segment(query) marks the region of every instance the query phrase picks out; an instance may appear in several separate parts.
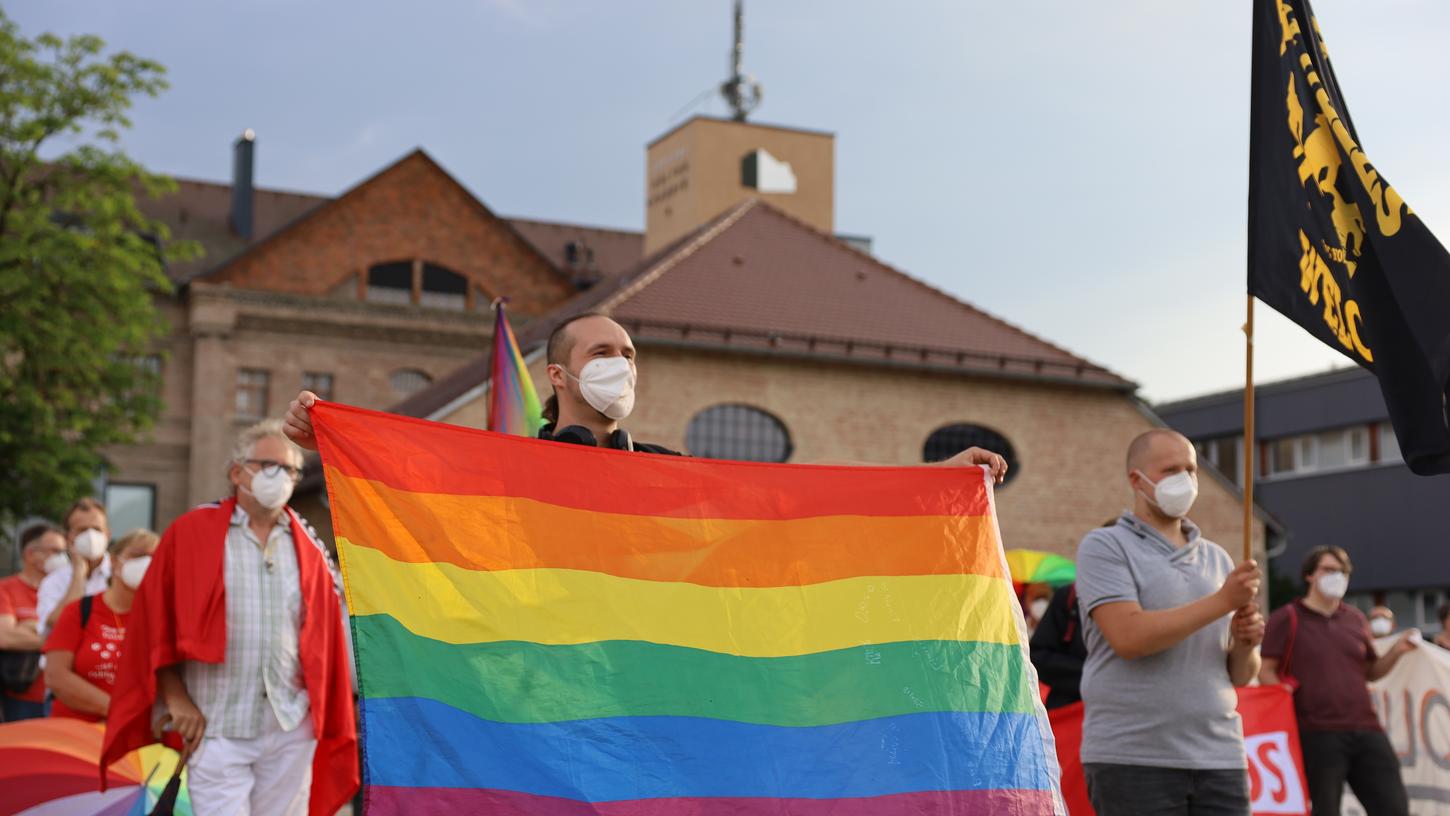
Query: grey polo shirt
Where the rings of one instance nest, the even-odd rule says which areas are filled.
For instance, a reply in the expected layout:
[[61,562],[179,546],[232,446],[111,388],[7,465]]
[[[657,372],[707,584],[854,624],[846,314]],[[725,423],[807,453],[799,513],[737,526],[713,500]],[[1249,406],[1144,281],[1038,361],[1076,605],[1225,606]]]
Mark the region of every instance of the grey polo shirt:
[[1197,526],[1184,519],[1183,528],[1189,542],[1180,549],[1131,513],[1126,513],[1112,526],[1091,531],[1080,543],[1077,556],[1077,591],[1088,653],[1081,685],[1085,714],[1081,756],[1083,763],[1107,763],[1191,769],[1241,769],[1246,763],[1241,720],[1236,711],[1237,696],[1227,671],[1231,614],[1213,622],[1167,650],[1131,661],[1118,657],[1090,615],[1098,605],[1132,600],[1148,611],[1179,607],[1217,591],[1235,566],[1224,549],[1202,537]]

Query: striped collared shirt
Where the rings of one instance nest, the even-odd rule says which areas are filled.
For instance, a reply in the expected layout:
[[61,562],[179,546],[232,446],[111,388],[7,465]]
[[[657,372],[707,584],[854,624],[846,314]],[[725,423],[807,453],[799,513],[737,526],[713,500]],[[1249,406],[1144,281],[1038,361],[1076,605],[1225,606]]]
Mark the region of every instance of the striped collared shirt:
[[184,679],[191,697],[206,718],[208,736],[248,739],[261,735],[266,717],[274,715],[285,731],[295,729],[309,713],[309,701],[303,680],[299,651],[302,604],[299,567],[288,514],[284,512],[270,532],[264,548],[250,528],[247,513],[238,505],[232,516],[225,543],[224,564],[227,643],[223,664],[185,663]]

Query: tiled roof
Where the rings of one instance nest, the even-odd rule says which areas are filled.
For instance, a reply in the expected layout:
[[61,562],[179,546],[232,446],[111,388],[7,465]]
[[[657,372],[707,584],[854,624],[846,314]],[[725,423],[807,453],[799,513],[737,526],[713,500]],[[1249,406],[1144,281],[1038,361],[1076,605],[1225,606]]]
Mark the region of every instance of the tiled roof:
[[616,277],[637,265],[643,257],[643,234],[638,232],[518,218],[508,218],[513,227],[557,268],[573,276],[595,281]]
[[[717,347],[739,351],[1024,378],[1132,391],[1134,383],[934,288],[756,199],[731,209],[629,271],[580,294],[548,316],[527,323],[518,340],[526,350],[541,344],[555,325],[572,314],[593,310],[610,314],[627,327],[638,342]],[[427,417],[487,379],[486,354],[392,409],[399,413]]]
[[[234,233],[230,227],[231,185],[190,179],[176,179],[177,192],[161,198],[138,197],[138,205],[144,214],[167,225],[174,239],[194,240],[201,245],[206,254],[195,260],[169,266],[167,272],[174,281],[184,281],[216,266],[245,249],[250,244]],[[257,188],[254,194],[254,244],[331,199],[326,196]]]
[[[167,268],[171,279],[181,282],[218,267],[249,247],[262,242],[325,203],[336,200],[331,196],[258,188],[254,192],[254,234],[250,243],[237,236],[230,227],[231,184],[189,179],[176,179],[177,192],[158,199],[138,197],[143,213],[168,225],[173,238],[197,241],[206,252],[203,257]],[[643,238],[642,233],[528,219],[503,217],[505,221],[554,266],[572,277],[577,272],[596,281],[616,276],[638,264],[642,256]],[[566,256],[570,241],[579,247],[581,262],[572,267]]]

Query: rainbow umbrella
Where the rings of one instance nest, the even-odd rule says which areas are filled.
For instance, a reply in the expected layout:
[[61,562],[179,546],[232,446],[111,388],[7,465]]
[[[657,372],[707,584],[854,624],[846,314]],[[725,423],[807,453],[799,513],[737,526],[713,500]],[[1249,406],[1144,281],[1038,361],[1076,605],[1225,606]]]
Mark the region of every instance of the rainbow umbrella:
[[1025,549],[1009,549],[1005,553],[1014,586],[1020,596],[1024,586],[1039,583],[1046,583],[1055,588],[1074,582],[1076,573],[1074,564],[1070,559],[1057,554]]
[[[0,813],[40,816],[143,816],[153,807],[175,769],[179,757],[176,752],[157,743],[128,754],[107,770],[108,791],[100,793],[98,765],[103,735],[103,725],[67,718],[47,718],[0,724]],[[191,815],[191,807],[184,785],[174,813]]]

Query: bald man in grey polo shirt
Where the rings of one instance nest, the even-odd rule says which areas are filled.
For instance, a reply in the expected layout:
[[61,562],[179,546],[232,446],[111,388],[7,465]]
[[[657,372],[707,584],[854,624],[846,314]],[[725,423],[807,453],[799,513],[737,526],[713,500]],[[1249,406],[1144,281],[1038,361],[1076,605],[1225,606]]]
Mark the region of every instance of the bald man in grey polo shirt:
[[1235,569],[1229,553],[1205,538],[1186,515],[1197,496],[1197,459],[1190,441],[1171,430],[1157,429],[1141,434],[1130,446],[1126,466],[1135,506],[1113,525],[1090,532],[1078,547],[1077,590],[1088,652],[1081,688],[1086,710],[1081,754],[1092,802],[1099,816],[1162,814],[1246,816],[1250,813],[1242,725],[1237,714],[1234,687],[1249,684],[1259,671],[1264,622],[1256,606],[1261,574],[1251,559]]

